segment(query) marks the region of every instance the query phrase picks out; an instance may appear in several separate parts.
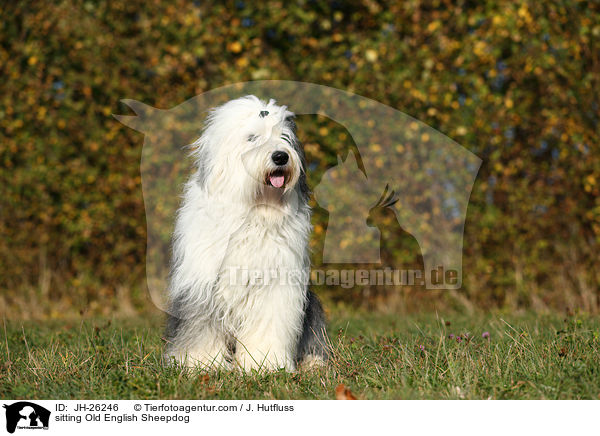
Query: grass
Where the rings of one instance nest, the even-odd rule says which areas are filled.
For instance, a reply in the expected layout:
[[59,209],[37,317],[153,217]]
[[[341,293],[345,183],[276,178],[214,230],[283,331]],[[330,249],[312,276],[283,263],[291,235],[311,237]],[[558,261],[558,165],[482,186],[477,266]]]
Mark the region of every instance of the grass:
[[[161,335],[162,321],[160,317],[105,320],[29,322],[3,320],[0,351],[0,397],[14,399],[178,399],[335,399],[337,386],[343,384],[360,399],[598,399],[600,392],[600,320],[592,317],[526,314],[517,316],[487,315],[469,316],[457,314],[443,317],[439,315],[394,316],[341,312],[331,316],[330,333],[335,355],[326,368],[295,373],[245,374],[234,372],[216,372],[208,374],[176,368],[164,368],[161,364]],[[482,337],[483,332],[489,332],[489,338]]]

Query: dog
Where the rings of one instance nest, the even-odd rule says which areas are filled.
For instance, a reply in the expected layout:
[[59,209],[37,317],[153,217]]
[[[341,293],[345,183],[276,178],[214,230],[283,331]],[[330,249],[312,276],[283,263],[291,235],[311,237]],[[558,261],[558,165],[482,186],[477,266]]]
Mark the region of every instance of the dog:
[[309,191],[306,180],[304,152],[296,135],[295,114],[271,100],[267,103],[254,96],[246,96],[228,102],[210,111],[200,138],[192,145],[191,155],[197,169],[185,184],[182,202],[175,221],[169,288],[169,305],[166,334],[166,358],[188,367],[215,368],[239,368],[243,370],[296,370],[298,366],[322,365],[329,357],[323,309],[316,295],[308,289],[310,220]]

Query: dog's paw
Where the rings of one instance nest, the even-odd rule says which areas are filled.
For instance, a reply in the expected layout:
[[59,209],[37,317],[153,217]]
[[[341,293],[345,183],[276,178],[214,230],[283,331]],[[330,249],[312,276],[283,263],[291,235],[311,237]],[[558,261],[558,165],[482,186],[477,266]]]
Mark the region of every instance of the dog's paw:
[[317,355],[309,354],[304,357],[298,365],[300,370],[310,370],[326,366],[326,362],[321,356]]

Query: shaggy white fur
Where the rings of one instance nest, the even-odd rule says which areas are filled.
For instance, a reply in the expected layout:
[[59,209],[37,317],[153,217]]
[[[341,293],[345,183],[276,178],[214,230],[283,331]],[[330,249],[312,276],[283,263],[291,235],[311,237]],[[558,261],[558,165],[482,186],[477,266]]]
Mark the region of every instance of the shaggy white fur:
[[[253,96],[247,96],[229,102],[211,111],[202,135],[193,145],[192,155],[198,168],[185,185],[181,208],[178,212],[173,239],[173,254],[169,293],[171,303],[167,334],[167,357],[189,366],[238,366],[246,370],[262,368],[270,370],[281,368],[292,370],[306,357],[326,358],[326,352],[315,343],[325,339],[322,312],[317,299],[309,296],[307,284],[309,266],[308,241],[311,227],[304,167],[304,155],[295,135],[294,114],[272,100],[266,103]],[[238,275],[243,269],[252,275],[268,275],[272,280],[251,280]],[[291,280],[288,273],[301,280]],[[306,341],[312,344],[307,350]],[[303,332],[308,327],[312,332]]]

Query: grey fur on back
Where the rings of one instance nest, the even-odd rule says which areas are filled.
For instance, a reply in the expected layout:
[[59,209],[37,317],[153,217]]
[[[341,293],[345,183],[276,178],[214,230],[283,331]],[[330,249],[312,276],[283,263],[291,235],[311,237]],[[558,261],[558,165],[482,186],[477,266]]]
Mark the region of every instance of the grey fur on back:
[[296,363],[299,364],[303,361],[303,359],[309,356],[319,357],[325,361],[329,358],[328,344],[326,332],[326,324],[324,312],[318,297],[314,293],[309,290],[305,309],[305,313],[302,333],[297,346]]

